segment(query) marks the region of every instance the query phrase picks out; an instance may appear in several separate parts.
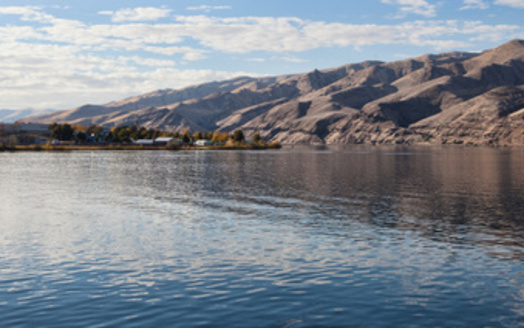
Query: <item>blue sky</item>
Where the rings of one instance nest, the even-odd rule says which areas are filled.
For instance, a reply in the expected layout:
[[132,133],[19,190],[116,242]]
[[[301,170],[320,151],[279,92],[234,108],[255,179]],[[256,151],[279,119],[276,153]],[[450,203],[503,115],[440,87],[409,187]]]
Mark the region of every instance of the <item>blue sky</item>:
[[304,72],[368,60],[392,61],[424,54],[451,51],[478,51],[494,47],[515,38],[524,39],[524,0],[369,0],[365,1],[339,0],[269,0],[261,1],[239,0],[195,0],[191,1],[131,0],[0,0],[0,108],[18,109],[29,108],[70,109],[87,103],[101,104],[163,88],[178,88],[207,81],[220,80],[242,75],[273,75]]

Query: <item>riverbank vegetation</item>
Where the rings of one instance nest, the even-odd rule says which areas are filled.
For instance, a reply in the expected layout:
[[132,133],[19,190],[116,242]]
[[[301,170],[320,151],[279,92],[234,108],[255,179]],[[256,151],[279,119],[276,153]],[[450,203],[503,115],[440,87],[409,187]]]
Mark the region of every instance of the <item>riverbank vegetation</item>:
[[252,135],[252,139],[246,139],[243,130],[236,130],[231,133],[222,131],[206,132],[191,132],[187,129],[181,133],[177,132],[170,132],[154,129],[148,129],[134,125],[115,127],[109,129],[94,125],[88,126],[53,123],[42,131],[38,132],[25,131],[20,128],[9,131],[4,127],[0,129],[0,151],[61,151],[84,150],[182,150],[205,149],[219,150],[252,149],[277,149],[282,146],[277,142],[269,142],[261,138],[259,134]]

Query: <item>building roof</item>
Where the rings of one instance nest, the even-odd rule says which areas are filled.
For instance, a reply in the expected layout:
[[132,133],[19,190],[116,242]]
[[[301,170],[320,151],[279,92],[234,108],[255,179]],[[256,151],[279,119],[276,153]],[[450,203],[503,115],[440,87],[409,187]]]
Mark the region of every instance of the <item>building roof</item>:
[[175,138],[171,137],[159,137],[154,140],[154,142],[169,142],[173,140]]
[[154,140],[150,139],[139,139],[137,140],[133,140],[134,145],[135,144],[142,145],[152,145],[154,144]]
[[196,141],[196,144],[199,145],[208,145],[213,144],[212,141],[205,139],[200,139]]

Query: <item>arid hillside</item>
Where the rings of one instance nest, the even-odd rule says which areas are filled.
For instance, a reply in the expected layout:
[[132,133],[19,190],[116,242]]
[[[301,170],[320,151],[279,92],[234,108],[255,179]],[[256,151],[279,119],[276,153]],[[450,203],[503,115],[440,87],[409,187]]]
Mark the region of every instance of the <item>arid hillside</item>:
[[263,137],[285,143],[320,143],[333,144],[356,143],[436,143],[495,144],[499,145],[524,144],[524,41],[514,40],[494,49],[479,53],[454,52],[422,56],[406,60],[386,63],[371,61],[301,74],[259,78],[243,77],[221,82],[213,82],[177,90],[162,90],[104,105],[86,105],[73,109],[24,119],[28,121],[45,123],[64,122],[87,125],[94,124],[109,126],[138,124],[142,126],[174,131],[206,131],[243,129],[248,135],[258,133]]

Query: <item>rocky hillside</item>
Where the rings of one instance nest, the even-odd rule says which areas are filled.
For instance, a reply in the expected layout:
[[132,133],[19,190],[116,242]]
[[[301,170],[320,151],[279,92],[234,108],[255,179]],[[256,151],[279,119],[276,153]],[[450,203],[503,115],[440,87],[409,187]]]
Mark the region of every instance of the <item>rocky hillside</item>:
[[278,140],[283,143],[460,143],[483,144],[524,144],[524,41],[514,40],[497,48],[480,53],[464,53],[456,52],[422,56],[406,60],[386,63],[371,61],[302,74],[262,78],[242,77],[222,82],[213,82],[178,90],[162,90],[101,106],[87,105],[74,109],[26,119],[45,123],[62,122],[111,126],[137,124],[143,126],[175,131],[187,130],[204,131],[243,129],[248,135],[257,133],[268,139]]

